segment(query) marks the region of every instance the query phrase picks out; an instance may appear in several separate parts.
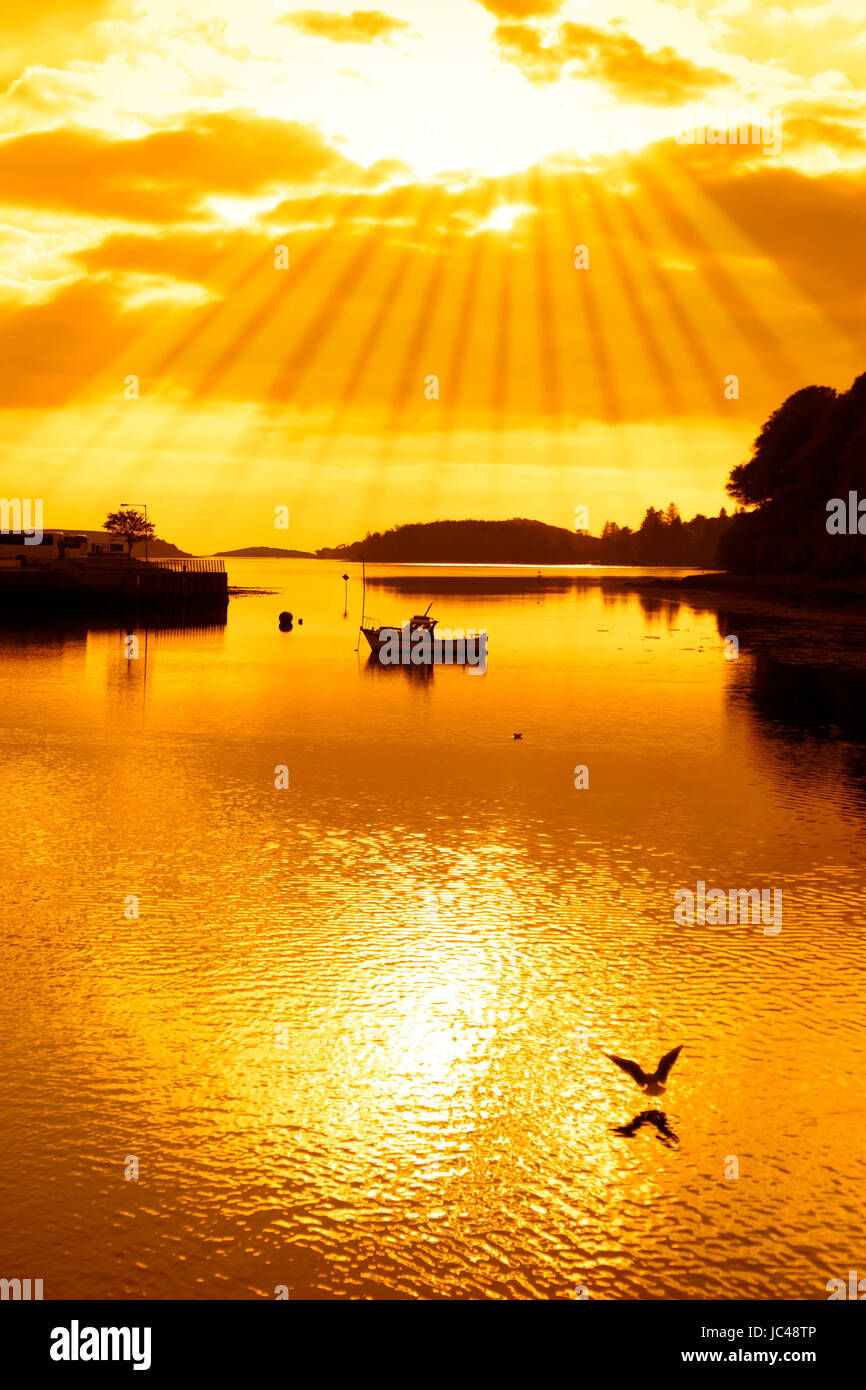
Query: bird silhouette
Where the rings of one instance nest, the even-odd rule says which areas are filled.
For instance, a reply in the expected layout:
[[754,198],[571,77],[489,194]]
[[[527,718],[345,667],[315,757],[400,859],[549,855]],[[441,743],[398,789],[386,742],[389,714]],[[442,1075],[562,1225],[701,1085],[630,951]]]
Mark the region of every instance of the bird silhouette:
[[519,740],[523,737],[522,733],[516,732],[512,735],[514,740]]
[[630,1076],[647,1095],[660,1095],[664,1092],[667,1078],[683,1046],[679,1045],[663,1056],[655,1072],[648,1075],[636,1062],[611,1054],[603,1054],[611,1061]]
[[649,1109],[641,1112],[628,1123],[620,1126],[611,1126],[612,1132],[622,1137],[632,1138],[646,1125],[652,1125],[658,1132],[657,1138],[668,1147],[672,1147],[678,1144],[678,1137],[671,1127],[665,1114],[661,1111],[654,1109]]

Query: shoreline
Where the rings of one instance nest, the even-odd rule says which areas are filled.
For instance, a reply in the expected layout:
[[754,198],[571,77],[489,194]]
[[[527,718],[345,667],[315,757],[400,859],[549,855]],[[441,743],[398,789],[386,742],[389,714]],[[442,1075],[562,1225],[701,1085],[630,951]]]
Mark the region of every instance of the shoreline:
[[682,601],[691,598],[705,598],[716,606],[722,602],[731,609],[772,612],[793,617],[830,611],[837,618],[842,614],[866,623],[866,579],[840,578],[818,575],[749,575],[720,571],[687,575],[678,579],[652,576],[628,577],[599,576],[598,582],[606,587],[634,590]]

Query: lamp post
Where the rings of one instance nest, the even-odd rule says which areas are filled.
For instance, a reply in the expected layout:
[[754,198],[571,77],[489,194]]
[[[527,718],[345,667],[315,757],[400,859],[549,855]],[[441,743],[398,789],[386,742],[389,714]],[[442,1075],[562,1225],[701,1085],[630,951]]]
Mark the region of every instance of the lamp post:
[[127,503],[121,502],[121,507],[143,507],[146,528],[145,533],[145,562],[149,564],[149,551],[147,525],[147,504],[135,503]]

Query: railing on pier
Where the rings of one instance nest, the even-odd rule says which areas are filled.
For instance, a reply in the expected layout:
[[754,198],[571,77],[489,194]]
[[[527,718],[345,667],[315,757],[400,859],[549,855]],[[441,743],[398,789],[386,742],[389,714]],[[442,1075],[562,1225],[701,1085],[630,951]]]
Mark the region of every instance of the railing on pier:
[[149,560],[150,566],[166,569],[180,573],[225,573],[225,564],[223,559],[213,558],[169,558]]

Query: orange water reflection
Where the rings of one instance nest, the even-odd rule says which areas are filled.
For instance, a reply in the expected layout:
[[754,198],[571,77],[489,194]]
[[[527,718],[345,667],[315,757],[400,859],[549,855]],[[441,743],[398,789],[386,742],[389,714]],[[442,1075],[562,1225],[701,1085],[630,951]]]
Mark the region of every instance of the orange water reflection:
[[[270,1297],[281,1282],[296,1296],[569,1296],[583,1283],[594,1297],[825,1297],[826,1280],[858,1264],[866,1169],[862,1085],[866,1007],[852,984],[864,967],[862,731],[814,667],[778,682],[774,655],[745,635],[740,662],[727,662],[716,614],[551,578],[541,588],[481,574],[428,595],[443,626],[487,628],[490,664],[483,680],[446,668],[425,679],[370,669],[355,645],[359,587],[343,620],[342,565],[246,561],[231,581],[280,591],[232,600],[226,628],[148,633],[139,662],[124,661],[120,631],[0,632],[2,830],[7,862],[3,912],[5,1162],[0,1172],[2,1272],[44,1278],[46,1297]],[[781,886],[786,897],[783,933],[766,939],[757,927],[676,927],[672,894],[702,878],[728,886]],[[649,1102],[599,1054],[604,1047],[651,1062],[685,1039],[664,1109],[679,1142],[668,1146],[651,1124],[617,1135]],[[392,574],[375,611],[399,621],[424,603]],[[817,728],[787,706],[808,678],[804,707],[833,709]],[[275,615],[288,605],[305,623],[279,633]],[[122,1179],[128,1154],[140,1156],[140,1181]],[[589,791],[574,790],[575,765],[590,767]],[[275,766],[290,768],[289,790],[274,789]],[[741,1178],[724,1178],[728,1156],[739,1156]],[[129,895],[140,898],[139,920],[123,917]]]

